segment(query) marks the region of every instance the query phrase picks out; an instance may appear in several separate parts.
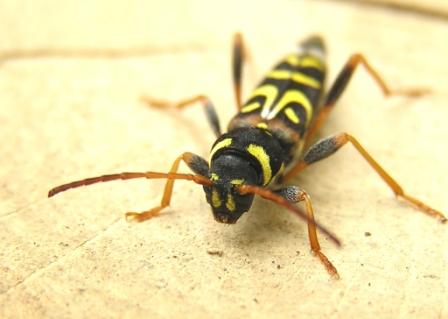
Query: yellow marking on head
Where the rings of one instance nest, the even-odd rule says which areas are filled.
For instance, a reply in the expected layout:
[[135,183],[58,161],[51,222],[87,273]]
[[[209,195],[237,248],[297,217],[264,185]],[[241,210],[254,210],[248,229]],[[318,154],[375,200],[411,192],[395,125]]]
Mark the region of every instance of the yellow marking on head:
[[270,158],[263,147],[258,145],[252,144],[251,144],[247,147],[247,151],[257,159],[261,166],[263,173],[263,185],[267,185],[270,181],[272,177],[272,170],[270,164]]
[[257,109],[261,107],[261,104],[258,102],[254,102],[242,107],[241,112],[243,113],[247,113]]
[[325,67],[324,63],[317,57],[309,55],[302,57],[300,57],[296,54],[289,54],[285,59],[286,62],[292,66],[299,67],[310,68],[314,68],[322,71],[326,68]]
[[272,119],[280,112],[290,103],[296,103],[301,105],[305,110],[307,114],[307,124],[311,120],[313,113],[313,109],[311,104],[309,100],[303,92],[296,90],[290,90],[285,93],[272,111],[268,113],[265,119],[269,120]]
[[235,203],[233,196],[230,194],[228,194],[226,204],[227,209],[232,212],[235,211],[236,206]]
[[213,181],[215,181],[219,180],[220,177],[215,173],[211,173],[211,177],[209,178]]
[[214,189],[212,189],[211,199],[212,203],[212,206],[216,208],[221,206],[222,202],[220,197],[218,191]]
[[214,157],[213,156],[217,151],[221,149],[230,146],[232,142],[232,138],[225,138],[216,144],[213,148],[210,153],[210,159]]
[[292,122],[296,124],[298,124],[300,121],[299,117],[297,115],[293,109],[294,108],[288,107],[287,107],[284,112],[288,119]]
[[265,122],[261,122],[257,124],[256,127],[263,129],[267,129],[268,127],[266,123]]
[[303,73],[297,72],[293,72],[286,70],[274,70],[267,74],[268,78],[284,80],[291,80],[299,84],[302,84],[316,89],[320,89],[321,87],[321,83],[317,80]]
[[278,89],[276,86],[272,85],[264,85],[255,89],[250,98],[249,99],[253,98],[257,96],[264,96],[265,98],[265,102],[264,100],[262,115],[264,112],[268,112],[273,103],[277,97],[278,93]]
[[240,185],[244,183],[244,179],[234,179],[229,182],[233,185]]

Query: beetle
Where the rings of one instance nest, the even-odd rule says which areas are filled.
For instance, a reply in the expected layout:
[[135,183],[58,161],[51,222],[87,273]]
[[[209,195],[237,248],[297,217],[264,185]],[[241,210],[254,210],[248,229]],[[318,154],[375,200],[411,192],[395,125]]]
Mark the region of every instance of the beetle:
[[[202,104],[208,121],[217,138],[211,149],[210,162],[195,154],[186,152],[177,157],[168,173],[152,172],[127,172],[84,179],[59,186],[50,190],[48,197],[72,188],[101,182],[139,178],[153,179],[158,178],[167,179],[160,205],[147,211],[126,213],[126,219],[140,222],[154,217],[169,205],[175,180],[189,180],[203,186],[207,201],[210,205],[215,219],[220,223],[233,224],[251,207],[255,194],[283,206],[307,222],[311,249],[332,276],[339,277],[337,270],[321,250],[316,231],[317,227],[339,246],[339,238],[315,221],[312,204],[308,192],[297,186],[281,186],[312,164],[330,156],[349,142],[380,176],[396,195],[423,212],[446,223],[446,218],[443,214],[404,192],[401,186],[383,169],[354,136],[344,132],[313,142],[315,135],[344,91],[358,66],[362,64],[386,96],[394,95],[419,96],[426,92],[420,89],[392,90],[362,54],[352,54],[326,94],[324,87],[327,71],[325,60],[326,49],[322,38],[314,35],[300,42],[296,51],[285,56],[265,77],[242,104],[241,84],[243,63],[246,59],[247,51],[241,34],[237,33],[233,39],[232,74],[236,103],[238,113],[231,119],[226,133],[222,133],[215,108],[208,96],[200,95],[175,103],[144,97],[145,102],[155,107],[173,106],[179,109],[198,103]],[[176,172],[182,160],[196,174],[184,174]],[[305,202],[305,213],[294,204]]]

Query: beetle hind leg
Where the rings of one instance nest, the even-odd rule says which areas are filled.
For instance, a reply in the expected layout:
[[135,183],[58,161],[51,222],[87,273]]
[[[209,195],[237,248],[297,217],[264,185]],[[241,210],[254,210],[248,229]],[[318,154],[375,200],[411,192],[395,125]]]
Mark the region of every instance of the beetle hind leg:
[[413,87],[409,88],[393,88],[388,84],[386,82],[380,74],[368,61],[362,54],[354,53],[348,60],[331,86],[326,96],[317,116],[309,130],[306,137],[306,144],[309,145],[316,133],[326,120],[330,112],[334,107],[336,103],[346,89],[356,69],[361,65],[362,65],[386,97],[393,96],[405,96],[414,98],[426,94],[430,93],[430,89]]

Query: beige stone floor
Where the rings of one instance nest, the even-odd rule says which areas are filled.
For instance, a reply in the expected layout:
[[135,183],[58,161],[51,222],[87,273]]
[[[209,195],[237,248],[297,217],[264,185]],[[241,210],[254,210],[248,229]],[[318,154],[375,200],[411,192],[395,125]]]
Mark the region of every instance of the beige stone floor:
[[[163,181],[132,181],[108,183],[75,190],[46,199],[49,188],[76,179],[112,172],[145,170],[166,171],[177,154],[187,150],[206,156],[214,138],[198,107],[178,113],[147,108],[138,99],[144,93],[175,99],[206,92],[216,104],[223,126],[235,112],[229,65],[232,33],[243,31],[255,61],[245,75],[245,94],[256,84],[258,78],[302,37],[318,32],[327,39],[331,80],[352,52],[363,52],[394,87],[418,86],[431,88],[432,94],[416,99],[395,97],[386,100],[365,71],[359,70],[322,132],[322,136],[343,131],[353,133],[410,193],[448,213],[447,123],[448,113],[448,25],[445,19],[349,3],[322,1],[211,2],[207,1],[96,1],[91,3],[74,1],[1,1],[0,6],[0,54],[5,58],[0,69],[0,318],[335,318],[448,318],[447,227],[399,201],[350,146],[306,171],[294,181],[311,193],[318,220],[335,232],[344,243],[340,250],[323,237],[322,248],[340,271],[341,280],[333,281],[309,250],[305,225],[281,208],[260,199],[234,227],[215,223],[200,187],[186,182],[177,183],[171,208],[157,218],[141,224],[126,223],[123,212],[146,209],[159,203]],[[208,253],[222,250],[222,256]]]

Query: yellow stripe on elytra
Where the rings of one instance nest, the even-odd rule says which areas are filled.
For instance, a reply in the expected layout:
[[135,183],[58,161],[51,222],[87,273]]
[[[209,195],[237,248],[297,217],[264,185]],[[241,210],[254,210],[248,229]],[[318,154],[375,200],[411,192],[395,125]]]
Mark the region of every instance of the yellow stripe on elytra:
[[299,84],[302,84],[316,89],[320,89],[321,87],[321,83],[315,79],[305,74],[298,72],[292,72],[288,70],[272,70],[267,76],[268,78],[284,80],[291,80]]
[[242,107],[241,112],[243,113],[247,113],[255,110],[261,107],[261,104],[258,102],[254,102]]
[[290,54],[292,55],[288,55],[285,59],[286,62],[292,66],[300,66],[300,61],[299,57],[295,54]]
[[315,57],[311,56],[305,56],[301,61],[300,66],[306,68],[314,68],[323,71],[325,67],[321,60]]
[[293,109],[294,108],[288,107],[287,107],[284,112],[288,119],[292,122],[296,124],[298,124],[300,121],[299,117],[297,115]]
[[232,142],[232,138],[226,138],[216,144],[212,149],[210,153],[210,159],[214,157],[213,156],[217,151],[221,149],[230,146]]
[[260,164],[263,172],[263,185],[267,185],[270,181],[272,177],[272,170],[270,164],[270,158],[263,147],[255,144],[250,144],[247,148],[247,150],[251,155],[255,157]]
[[290,103],[294,103],[299,104],[304,108],[307,114],[307,124],[311,120],[313,113],[313,109],[311,103],[303,92],[296,90],[290,90],[285,93],[272,111],[265,118],[268,120],[272,119],[280,112]]
[[309,56],[301,57],[295,54],[291,54],[291,55],[286,56],[285,61],[292,66],[298,67],[311,68],[315,68],[321,71],[325,69],[323,62],[318,58],[313,56]]
[[267,112],[268,112],[273,103],[277,97],[278,93],[278,89],[276,86],[272,85],[264,85],[255,89],[250,98],[248,99],[251,99],[258,96],[264,96],[265,98],[263,109],[262,113]]

